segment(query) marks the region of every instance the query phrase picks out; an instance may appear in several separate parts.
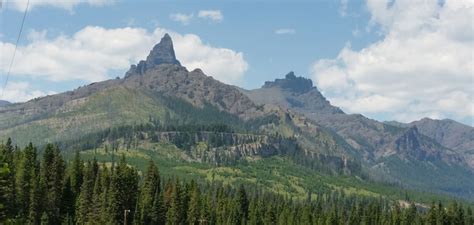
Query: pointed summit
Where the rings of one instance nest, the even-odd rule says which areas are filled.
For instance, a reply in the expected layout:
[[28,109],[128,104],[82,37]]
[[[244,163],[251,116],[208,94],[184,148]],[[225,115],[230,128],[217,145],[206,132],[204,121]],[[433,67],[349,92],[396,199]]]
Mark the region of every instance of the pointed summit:
[[148,55],[146,60],[142,60],[136,65],[131,65],[129,71],[125,75],[125,79],[135,74],[143,75],[147,70],[156,66],[164,64],[175,65],[181,66],[180,62],[176,58],[175,54],[172,40],[169,34],[166,33],[158,44],[155,45]]
[[166,33],[163,37],[159,43],[154,46],[147,58],[146,61],[147,68],[150,68],[157,65],[164,64],[170,64],[181,65],[179,61],[176,58],[171,37]]

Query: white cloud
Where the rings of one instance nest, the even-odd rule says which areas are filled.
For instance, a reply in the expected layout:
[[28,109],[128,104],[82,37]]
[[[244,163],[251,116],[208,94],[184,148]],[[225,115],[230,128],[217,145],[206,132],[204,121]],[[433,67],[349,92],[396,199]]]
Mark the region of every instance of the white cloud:
[[[206,73],[223,82],[236,84],[240,82],[248,66],[242,53],[230,49],[213,47],[203,43],[197,35],[191,34],[181,34],[157,27],[152,33],[140,28],[124,28],[110,29],[88,26],[70,36],[62,35],[47,40],[45,31],[37,32],[32,32],[28,35],[30,42],[25,46],[19,46],[11,74],[12,78],[25,76],[56,81],[78,80],[91,81],[98,81],[124,74],[109,74],[114,71],[124,71],[129,68],[130,64],[134,64],[145,58],[152,48],[167,31],[173,39],[177,57],[188,69],[200,68]],[[9,59],[13,53],[14,44],[6,42],[0,42],[0,49],[2,53],[0,63],[0,71],[5,72],[8,68]]]
[[3,94],[2,100],[6,100],[12,102],[23,102],[34,98],[43,96],[48,95],[54,94],[56,93],[51,91],[49,92],[45,92],[38,90],[32,90],[31,86],[29,83],[25,82],[9,82],[7,87],[5,87],[5,90],[2,90],[3,86],[3,84],[1,88],[0,86],[0,93],[4,93]]
[[288,34],[294,34],[297,32],[293,29],[287,28],[283,28],[275,30],[275,32],[274,33],[279,35]]
[[215,22],[221,22],[223,19],[223,15],[221,11],[219,10],[200,10],[198,13],[198,17],[201,18],[209,19]]
[[188,25],[194,16],[193,14],[189,14],[178,13],[174,14],[171,14],[170,17],[172,20],[180,23],[184,25]]
[[474,61],[473,57],[474,47],[474,33],[472,22],[468,18],[474,18],[474,2],[467,0],[448,0],[441,5],[435,0],[430,1],[422,0],[398,0],[394,1],[368,0],[367,5],[371,15],[370,26],[379,26],[383,35],[382,39],[359,50],[353,50],[349,45],[344,47],[335,59],[322,59],[313,64],[312,69],[314,78],[320,89],[324,91],[332,102],[337,103],[349,112],[358,113],[384,113],[393,119],[397,119],[405,122],[427,116],[438,118],[449,117],[460,120],[472,120],[474,116]]
[[339,14],[343,17],[347,16],[347,12],[348,8],[349,0],[340,0],[340,5],[341,3],[339,10]]
[[[30,0],[29,9],[33,9],[34,8],[43,6],[47,6],[65,9],[65,10],[72,11],[74,7],[80,4],[87,4],[93,6],[102,6],[112,4],[116,0],[58,0]],[[15,10],[24,11],[26,7],[28,0],[8,0],[3,3],[7,8],[11,8]]]

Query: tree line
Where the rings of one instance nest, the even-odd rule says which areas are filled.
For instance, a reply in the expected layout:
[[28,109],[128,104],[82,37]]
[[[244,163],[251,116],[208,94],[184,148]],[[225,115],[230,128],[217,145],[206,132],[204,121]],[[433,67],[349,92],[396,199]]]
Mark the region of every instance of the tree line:
[[126,224],[164,224],[169,225],[194,224],[238,224],[266,225],[277,224],[375,224],[399,225],[418,224],[440,225],[448,224],[473,225],[474,221],[471,208],[454,201],[445,207],[442,203],[433,203],[430,209],[423,209],[413,203],[403,208],[398,202],[380,198],[349,195],[339,191],[331,191],[309,194],[307,199],[294,199],[262,190],[252,186],[231,187],[222,184],[191,181],[182,181],[177,178],[162,178],[156,165],[151,160],[146,171],[139,171],[126,163],[125,156],[117,163],[100,163],[95,160],[87,161],[82,160],[78,152],[70,162],[64,159],[59,148],[51,144],[46,145],[40,152],[32,143],[21,149],[12,145],[10,138],[6,143],[0,145],[0,224],[31,224],[35,225],[60,224],[109,224],[113,225]]

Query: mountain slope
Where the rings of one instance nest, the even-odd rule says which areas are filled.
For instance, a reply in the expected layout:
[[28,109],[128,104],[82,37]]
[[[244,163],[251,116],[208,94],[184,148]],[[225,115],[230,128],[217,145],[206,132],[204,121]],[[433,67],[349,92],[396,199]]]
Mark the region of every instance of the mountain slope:
[[166,34],[151,51],[146,60],[132,66],[123,79],[117,79],[100,82],[81,87],[73,91],[36,99],[22,104],[17,104],[0,109],[0,138],[14,137],[15,144],[24,145],[31,141],[40,144],[47,142],[76,142],[88,135],[117,127],[136,126],[151,124],[162,126],[177,126],[189,124],[225,124],[237,131],[247,133],[256,133],[295,139],[302,149],[300,157],[306,156],[311,160],[317,160],[324,155],[347,159],[356,157],[350,148],[345,148],[338,138],[312,121],[280,107],[257,105],[236,87],[224,84],[206,75],[199,69],[188,71],[175,57],[171,38]]
[[[471,174],[464,166],[464,159],[456,152],[442,146],[416,129],[392,126],[357,115],[348,115],[338,108],[331,105],[317,89],[310,80],[296,77],[292,72],[286,78],[266,83],[261,90],[247,91],[225,84],[205,75],[199,68],[189,72],[175,57],[171,38],[166,34],[150,52],[147,59],[131,66],[123,78],[94,83],[68,92],[36,99],[23,103],[0,107],[0,139],[13,138],[15,143],[21,146],[31,141],[41,145],[47,142],[55,142],[70,150],[77,149],[83,150],[106,149],[108,145],[113,149],[129,149],[133,146],[140,146],[141,142],[154,144],[171,143],[181,151],[181,159],[213,165],[232,165],[236,162],[254,161],[274,157],[281,157],[306,168],[331,173],[364,176],[363,171],[369,172],[375,178],[409,187],[473,197],[473,193],[465,190],[474,189],[474,180],[467,179]],[[425,176],[428,170],[439,177],[438,186],[431,188],[428,180],[417,181],[416,177]],[[420,167],[420,172],[415,172],[411,178],[402,174],[412,163]],[[453,184],[449,176],[456,173],[463,184]],[[429,169],[434,164],[434,170]]]
[[[470,191],[474,186],[473,180],[474,174],[469,159],[466,155],[437,142],[436,137],[428,133],[422,124],[412,124],[405,126],[384,123],[355,114],[346,114],[336,107],[331,105],[317,89],[312,84],[311,80],[296,76],[291,72],[282,79],[278,79],[272,82],[266,82],[261,88],[253,90],[242,90],[245,94],[259,104],[273,104],[302,114],[338,135],[362,156],[363,162],[367,167],[374,179],[398,183],[417,188],[432,188],[443,191],[451,192],[463,183],[463,187],[455,192],[460,195],[473,195]],[[412,176],[406,175],[407,168],[415,168],[410,165],[417,165],[418,170],[411,170]],[[469,138],[464,137],[455,141],[464,146]],[[426,179],[428,172],[430,176],[436,174],[438,180]],[[457,174],[458,184],[452,181],[453,174]],[[421,129],[416,126],[421,125]]]
[[474,168],[474,128],[449,119],[439,120],[425,118],[418,121],[415,121],[408,124],[401,123],[387,122],[396,126],[403,127],[416,126],[421,133],[426,136],[434,140],[442,145],[455,151],[463,155],[470,166]]

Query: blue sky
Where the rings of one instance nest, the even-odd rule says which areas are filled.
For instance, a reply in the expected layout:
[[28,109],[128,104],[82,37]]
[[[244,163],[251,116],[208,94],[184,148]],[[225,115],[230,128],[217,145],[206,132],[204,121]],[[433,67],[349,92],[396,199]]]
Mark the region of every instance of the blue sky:
[[[473,125],[473,90],[469,86],[474,85],[472,69],[473,59],[467,52],[472,50],[472,25],[456,18],[457,14],[472,17],[472,4],[468,1],[416,1],[398,0],[394,1],[376,0],[358,1],[336,0],[302,1],[170,1],[144,1],[72,0],[65,2],[31,0],[30,8],[9,82],[3,98],[12,101],[24,101],[32,97],[66,91],[91,82],[123,75],[129,65],[144,57],[163,32],[171,32],[179,58],[186,67],[202,67],[204,72],[224,82],[250,89],[257,88],[266,81],[282,77],[289,71],[313,79],[318,87],[334,104],[342,107],[346,112],[364,114],[375,119],[409,121],[423,117],[455,119]],[[0,29],[2,87],[26,1],[6,1],[0,12]],[[423,4],[423,10],[407,13],[419,4]],[[97,47],[96,43],[106,43],[107,47]],[[432,65],[425,63],[428,59],[435,60]],[[434,42],[417,50],[421,44]],[[114,49],[115,38],[120,45]],[[462,64],[467,64],[469,68],[462,68]],[[441,44],[448,47],[437,47]]]

